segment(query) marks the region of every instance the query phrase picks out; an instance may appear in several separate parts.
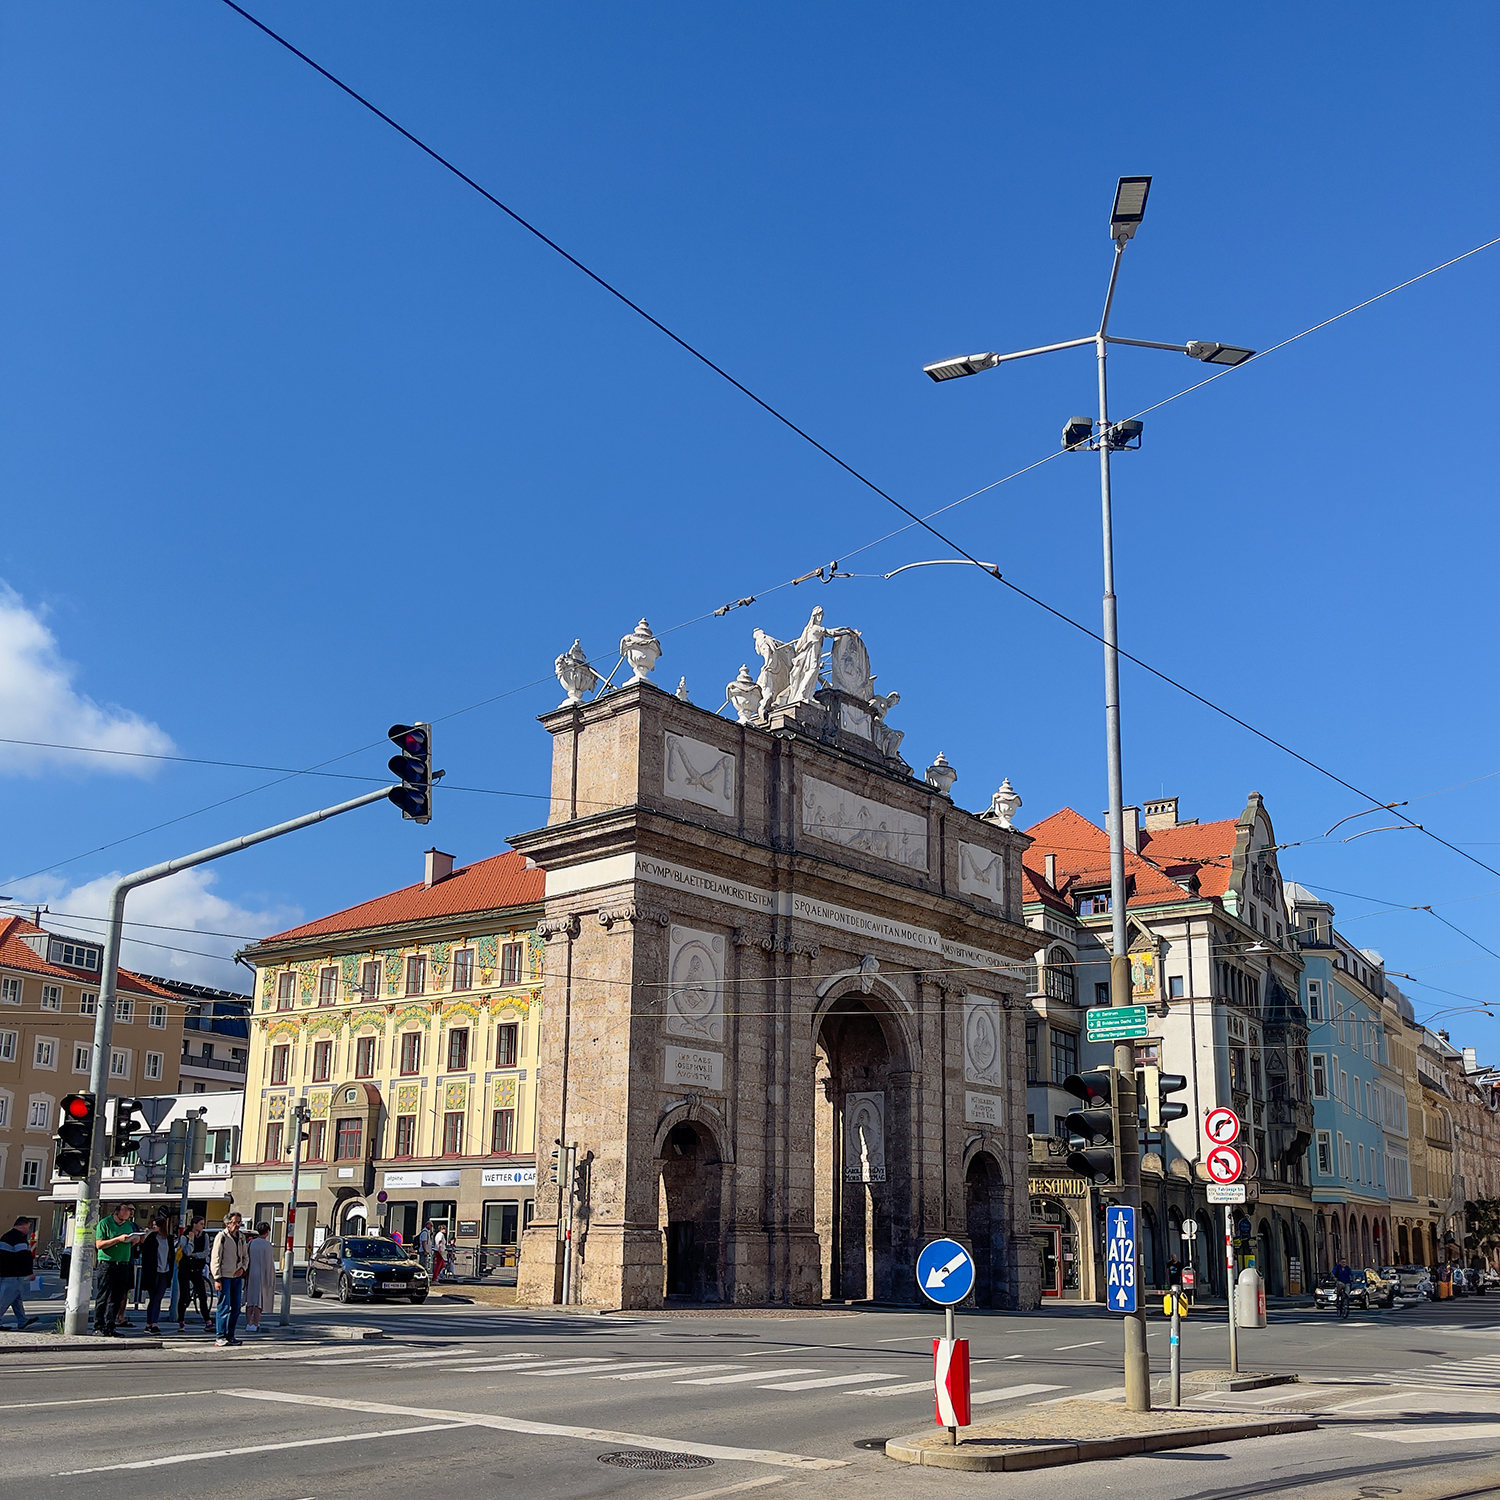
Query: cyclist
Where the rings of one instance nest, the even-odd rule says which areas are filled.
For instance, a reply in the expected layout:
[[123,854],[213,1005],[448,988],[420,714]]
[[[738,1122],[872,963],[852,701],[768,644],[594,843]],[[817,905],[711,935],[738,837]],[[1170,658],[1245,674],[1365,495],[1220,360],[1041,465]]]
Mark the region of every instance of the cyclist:
[[1340,1319],[1347,1319],[1350,1306],[1350,1289],[1352,1274],[1350,1266],[1340,1261],[1335,1264],[1334,1273],[1337,1284],[1337,1311]]

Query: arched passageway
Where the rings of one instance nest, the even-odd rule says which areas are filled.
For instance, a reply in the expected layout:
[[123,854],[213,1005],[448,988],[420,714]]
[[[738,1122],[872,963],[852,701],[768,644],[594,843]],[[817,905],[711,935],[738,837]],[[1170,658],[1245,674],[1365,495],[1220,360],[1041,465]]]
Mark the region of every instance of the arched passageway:
[[722,1175],[720,1153],[712,1133],[700,1120],[676,1124],[668,1133],[663,1146],[659,1216],[665,1251],[665,1296],[693,1301],[714,1302],[721,1301],[720,1226]]
[[1001,1307],[1006,1282],[1004,1227],[1005,1223],[1004,1184],[998,1162],[986,1152],[979,1151],[970,1162],[965,1177],[966,1223],[975,1264],[974,1302],[979,1307]]

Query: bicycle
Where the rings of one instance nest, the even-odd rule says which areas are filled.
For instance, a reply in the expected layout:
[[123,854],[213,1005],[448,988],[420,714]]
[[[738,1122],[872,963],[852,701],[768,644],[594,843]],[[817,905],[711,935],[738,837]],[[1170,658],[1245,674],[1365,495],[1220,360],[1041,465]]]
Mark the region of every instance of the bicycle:
[[1351,1299],[1347,1288],[1341,1284],[1336,1297],[1336,1307],[1338,1318],[1342,1321],[1348,1321]]

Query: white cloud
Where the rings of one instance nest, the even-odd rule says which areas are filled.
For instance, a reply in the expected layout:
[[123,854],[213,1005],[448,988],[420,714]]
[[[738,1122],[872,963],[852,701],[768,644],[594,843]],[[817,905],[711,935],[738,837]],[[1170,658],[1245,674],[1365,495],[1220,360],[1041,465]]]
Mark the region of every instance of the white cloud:
[[[121,964],[130,970],[230,990],[247,990],[250,980],[249,970],[232,962],[232,954],[255,939],[296,924],[303,916],[300,908],[270,905],[259,909],[239,905],[212,892],[217,873],[200,866],[132,891],[127,898]],[[33,880],[12,891],[21,901],[46,906],[41,923],[50,930],[102,939],[109,895],[119,875],[117,871],[68,890],[56,876]]]
[[[76,668],[61,656],[55,636],[12,588],[0,582],[0,723],[7,738],[114,750],[166,754],[174,749],[172,740],[160,727],[117,705],[100,705],[73,687]],[[33,775],[58,764],[116,774],[149,775],[157,768],[156,763],[123,755],[96,755],[10,745],[3,762],[12,769]]]

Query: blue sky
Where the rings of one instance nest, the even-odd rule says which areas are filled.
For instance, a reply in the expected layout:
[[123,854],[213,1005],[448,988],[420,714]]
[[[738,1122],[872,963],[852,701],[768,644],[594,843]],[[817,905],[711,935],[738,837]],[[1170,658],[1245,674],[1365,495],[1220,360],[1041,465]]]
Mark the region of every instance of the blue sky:
[[[267,765],[383,774],[389,722],[432,717],[452,791],[427,830],[376,807],[132,899],[163,944],[205,952],[412,880],[431,841],[468,861],[541,820],[549,746],[534,717],[560,700],[550,663],[577,636],[601,658],[644,613],[667,647],[657,676],[714,708],[761,627],[785,638],[822,602],[832,623],[860,626],[914,766],[944,750],[973,809],[1009,775],[1031,822],[1068,803],[1097,818],[1105,802],[1099,647],[969,568],[771,588],[834,558],[864,575],[945,553],[904,519],[216,0],[180,4],[11,7],[0,21],[3,357],[0,719],[34,737]],[[1093,365],[1084,350],[933,387],[920,365],[962,350],[1023,347],[1092,332],[1109,267],[1108,202],[1119,173],[1155,174],[1148,221],[1127,253],[1113,327],[1125,336],[1269,345],[1497,235],[1492,6],[1074,9],[1066,16],[1033,7],[496,7],[262,4],[259,13],[904,502],[926,513],[1054,452],[1063,419],[1092,409]],[[1123,645],[1383,800],[1412,798],[1411,815],[1500,870],[1493,624],[1496,246],[1146,417],[1145,445],[1114,466]],[[1359,799],[1126,664],[1123,687],[1127,800],[1178,793],[1184,817],[1231,817],[1258,788],[1285,843],[1284,874],[1331,894],[1347,933],[1422,981],[1420,1010],[1496,997],[1499,961],[1419,905],[1500,951],[1500,877],[1410,831],[1321,838]],[[339,799],[361,783],[27,751],[6,747],[3,893],[97,911],[107,877]],[[1097,629],[1100,577],[1095,461],[1068,455],[947,512],[950,535],[1061,610]],[[1179,355],[1126,350],[1111,362],[1116,415],[1161,401],[1205,372]],[[235,986],[243,969],[159,947],[133,961]],[[1453,1036],[1500,1053],[1500,1024],[1459,1014]],[[755,607],[703,617],[750,593]]]

